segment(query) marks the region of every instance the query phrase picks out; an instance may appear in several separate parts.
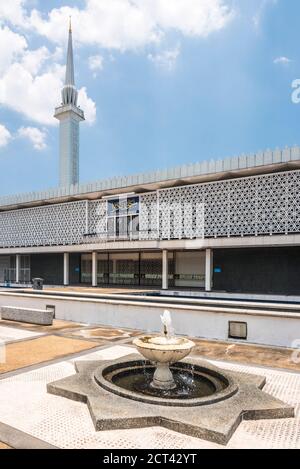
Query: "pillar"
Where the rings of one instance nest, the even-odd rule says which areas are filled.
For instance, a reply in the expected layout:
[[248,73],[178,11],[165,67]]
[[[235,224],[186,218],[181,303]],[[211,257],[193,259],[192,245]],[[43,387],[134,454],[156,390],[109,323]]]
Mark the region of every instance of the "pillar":
[[163,250],[162,253],[162,288],[163,290],[167,290],[168,288],[168,252],[167,250]]
[[21,257],[20,255],[16,255],[16,273],[15,280],[16,278],[16,283],[20,283],[20,277],[21,261]]
[[64,253],[63,270],[63,280],[64,286],[68,286],[69,284],[69,253]]
[[212,290],[213,270],[213,250],[211,249],[206,249],[205,254],[205,291],[210,291]]
[[92,286],[95,287],[97,286],[97,252],[93,252],[92,255]]

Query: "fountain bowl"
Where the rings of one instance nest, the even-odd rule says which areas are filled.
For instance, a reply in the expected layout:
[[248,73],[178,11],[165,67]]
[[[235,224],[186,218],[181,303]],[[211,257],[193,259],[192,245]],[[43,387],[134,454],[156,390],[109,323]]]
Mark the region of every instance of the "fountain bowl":
[[156,364],[156,368],[151,385],[154,388],[164,390],[170,390],[175,388],[176,384],[172,373],[170,369],[170,365],[178,362],[187,356],[188,356],[195,345],[191,340],[180,337],[175,337],[169,338],[165,336],[143,336],[133,340],[133,343],[141,355],[148,360]]
[[161,336],[144,336],[139,338],[134,339],[133,343],[139,352],[148,360],[155,363],[166,363],[170,364],[178,362],[190,354],[191,351],[195,345],[195,343],[188,339],[180,337],[168,338]]

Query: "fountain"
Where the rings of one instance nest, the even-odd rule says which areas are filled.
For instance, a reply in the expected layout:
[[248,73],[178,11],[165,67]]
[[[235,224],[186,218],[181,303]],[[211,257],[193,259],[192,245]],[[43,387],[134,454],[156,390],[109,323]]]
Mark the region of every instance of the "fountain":
[[126,356],[115,360],[89,361],[79,361],[75,363],[76,374],[47,385],[47,392],[86,403],[91,414],[96,430],[124,429],[159,425],[189,435],[223,444],[227,443],[243,418],[248,419],[285,418],[294,416],[294,408],[262,391],[267,379],[261,376],[224,370],[198,358],[187,358],[195,345],[190,339],[174,336],[170,313],[166,310],[161,318],[163,326],[163,333],[159,335],[147,335],[132,340],[139,353]]
[[163,336],[159,336],[153,337],[145,336],[135,339],[133,342],[139,352],[147,359],[156,364],[156,368],[153,376],[153,380],[150,384],[154,389],[170,390],[176,388],[176,384],[169,365],[178,362],[187,356],[188,356],[195,344],[191,341],[185,338],[177,338],[173,336],[171,316],[168,310],[166,310],[161,318],[163,326]]

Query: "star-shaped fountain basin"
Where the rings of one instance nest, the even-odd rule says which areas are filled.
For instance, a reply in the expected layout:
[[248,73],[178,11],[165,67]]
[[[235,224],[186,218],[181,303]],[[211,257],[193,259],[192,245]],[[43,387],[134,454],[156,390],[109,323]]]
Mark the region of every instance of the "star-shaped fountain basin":
[[134,354],[112,361],[80,361],[75,363],[76,374],[47,385],[47,391],[55,395],[87,403],[96,431],[106,430],[140,428],[152,426],[161,426],[188,435],[226,445],[238,426],[242,419],[252,420],[265,419],[290,418],[294,417],[294,408],[262,391],[266,381],[264,377],[255,375],[222,370],[205,361],[197,359],[186,359],[179,364],[175,364],[173,368],[186,369],[191,368],[208,379],[213,383],[220,379],[224,384],[216,386],[216,391],[206,396],[188,399],[162,398],[141,393],[118,386],[113,379],[125,375],[130,370],[135,370],[142,367],[151,368],[151,363],[142,361],[140,355]]

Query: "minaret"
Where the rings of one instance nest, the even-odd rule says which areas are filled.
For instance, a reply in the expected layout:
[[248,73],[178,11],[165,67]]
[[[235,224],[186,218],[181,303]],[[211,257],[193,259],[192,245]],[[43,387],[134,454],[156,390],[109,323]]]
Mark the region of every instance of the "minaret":
[[60,186],[68,186],[79,183],[79,123],[84,120],[84,112],[77,106],[78,92],[75,86],[74,75],[73,49],[72,42],[72,27],[70,18],[68,45],[65,84],[62,90],[62,104],[55,109],[54,117],[60,121],[60,175],[59,180]]

